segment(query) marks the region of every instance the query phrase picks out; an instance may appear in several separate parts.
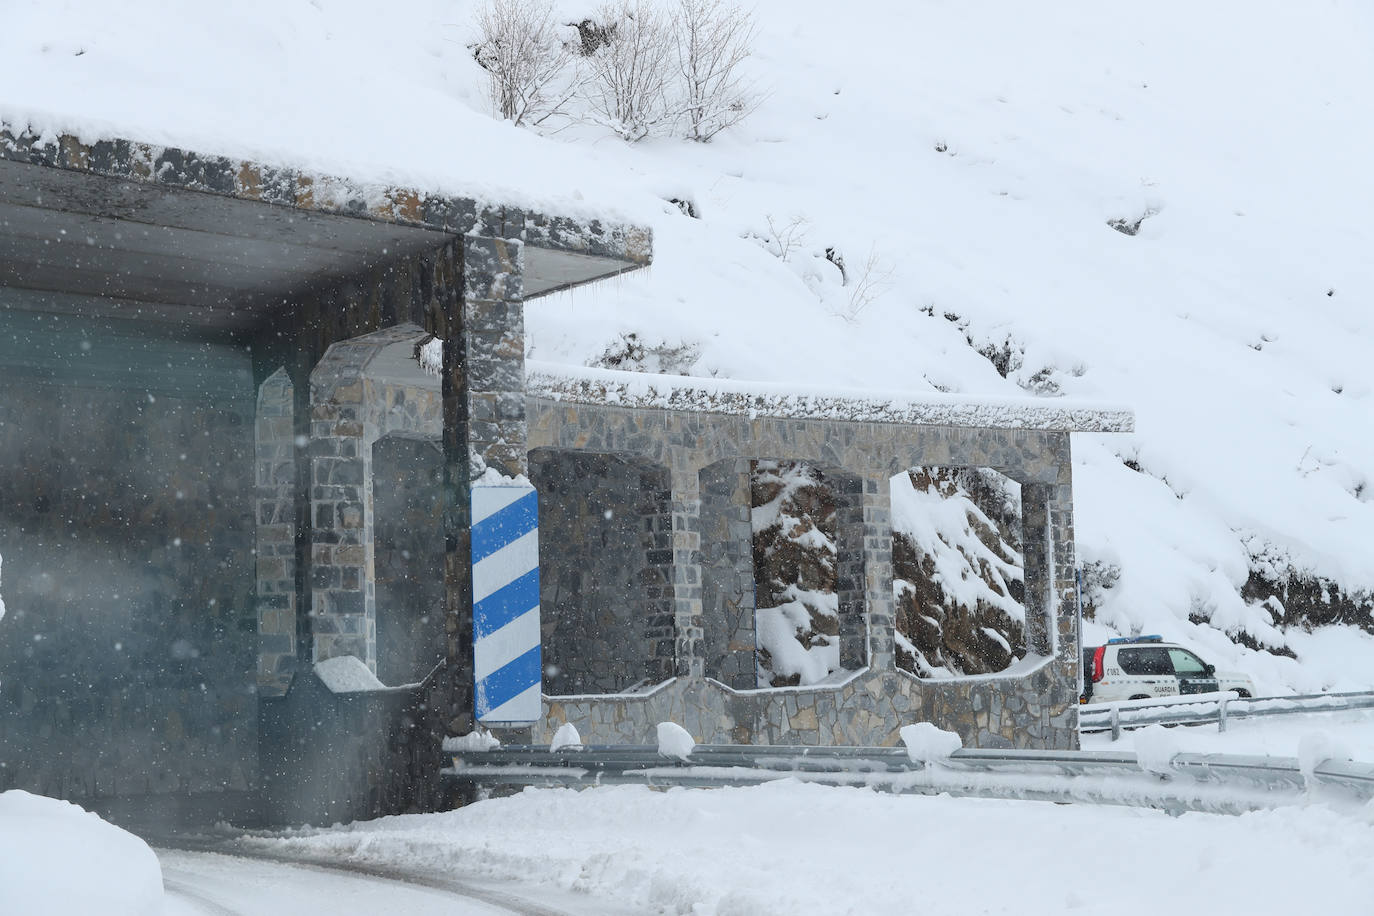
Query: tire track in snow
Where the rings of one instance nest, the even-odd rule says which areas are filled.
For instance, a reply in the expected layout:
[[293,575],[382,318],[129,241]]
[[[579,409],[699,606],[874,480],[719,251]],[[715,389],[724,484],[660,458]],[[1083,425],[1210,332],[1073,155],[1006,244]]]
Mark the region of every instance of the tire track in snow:
[[[227,862],[238,861],[312,872],[358,882],[396,884],[421,890],[434,891],[461,899],[471,905],[474,912],[520,916],[577,916],[571,912],[526,899],[516,894],[422,871],[360,863],[345,863],[323,857],[309,856],[281,856],[255,850],[229,849],[218,843],[181,842],[161,843],[154,849],[160,857],[169,852],[213,859],[217,870],[223,870]],[[195,906],[202,907],[212,916],[250,916],[247,912],[232,908],[197,883],[199,876],[175,862],[164,862],[164,887],[173,894],[185,898]]]
[[176,879],[169,879],[166,874],[168,869],[164,868],[163,884],[164,892],[176,898],[181,898],[188,902],[195,908],[203,912],[204,916],[249,916],[239,910],[226,907],[198,891],[190,885]]

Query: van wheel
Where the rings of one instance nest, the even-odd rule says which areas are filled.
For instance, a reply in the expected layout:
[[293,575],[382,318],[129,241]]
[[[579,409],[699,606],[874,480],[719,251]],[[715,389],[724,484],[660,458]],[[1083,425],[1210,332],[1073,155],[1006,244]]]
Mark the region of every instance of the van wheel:
[[1248,699],[1252,696],[1249,691],[1242,689],[1237,689],[1237,693],[1240,698],[1244,699]]
[[1147,695],[1135,695],[1128,698],[1132,701],[1137,700],[1144,700],[1152,698]]

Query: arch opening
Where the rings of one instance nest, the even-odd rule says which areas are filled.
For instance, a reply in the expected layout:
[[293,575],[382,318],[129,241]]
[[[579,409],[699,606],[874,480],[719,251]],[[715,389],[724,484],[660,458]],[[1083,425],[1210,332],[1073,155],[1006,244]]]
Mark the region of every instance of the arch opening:
[[549,695],[608,694],[638,690],[665,680],[673,674],[674,630],[669,470],[644,458],[548,448],[532,450],[529,455],[530,478],[539,493],[541,627],[544,668],[544,692]]
[[991,468],[918,466],[891,477],[893,591],[896,610],[894,622],[897,666],[923,678],[943,679],[999,673],[1028,657],[1027,571],[1022,484]]

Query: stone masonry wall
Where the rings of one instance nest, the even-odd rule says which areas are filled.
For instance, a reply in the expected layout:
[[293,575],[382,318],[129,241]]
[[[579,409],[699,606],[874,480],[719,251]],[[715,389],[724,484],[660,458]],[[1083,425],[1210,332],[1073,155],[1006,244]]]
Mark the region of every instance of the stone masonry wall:
[[[522,288],[522,244],[500,228],[500,239],[470,235],[450,240],[435,251],[372,268],[306,296],[253,339],[254,376],[261,381],[283,366],[294,387],[296,448],[297,684],[313,661],[349,653],[377,665],[376,502],[373,487],[373,443],[392,432],[440,442],[442,485],[439,491],[443,610],[437,650],[445,662],[418,690],[409,729],[414,739],[436,749],[444,734],[464,734],[473,727],[471,587],[469,573],[469,485],[485,465],[513,474],[525,472]],[[398,389],[368,377],[367,362],[388,345],[417,340],[426,333],[445,340],[438,390],[417,388],[402,398]],[[297,742],[293,751],[272,758],[287,780],[327,779],[352,798],[380,779],[362,757],[327,762]],[[505,210],[513,227],[530,226],[530,235],[560,246],[577,242],[563,224]],[[308,732],[312,727],[310,704],[295,703],[272,706],[271,727]],[[383,797],[403,798],[429,771],[413,761],[386,776]],[[348,728],[344,718],[332,717],[315,737],[322,743],[346,740],[330,729]],[[431,200],[424,211],[447,227],[458,214]],[[638,259],[648,260],[648,244],[619,233],[611,244],[629,244]]]
[[701,553],[704,632],[704,675],[736,688],[747,689],[757,685],[755,617],[756,603],[753,560],[753,536],[750,505],[752,461],[744,457],[717,462],[700,471],[701,484],[703,544]]
[[[545,718],[535,730],[534,740],[545,740],[562,721],[573,721],[589,743],[647,742],[657,721],[678,720],[701,741],[892,744],[900,725],[923,719],[960,733],[969,746],[1076,747],[1077,616],[1074,604],[1071,477],[1068,433],[1055,430],[981,429],[788,417],[761,417],[576,403],[531,396],[528,409],[530,446],[631,455],[670,466],[673,510],[676,680],[647,693],[609,697],[547,697]],[[733,689],[705,677],[706,665],[721,666],[720,636],[705,634],[705,622],[730,624],[715,603],[705,615],[702,594],[721,595],[720,574],[743,574],[705,543],[710,535],[728,531],[729,513],[714,509],[730,491],[729,470],[741,456],[806,461],[843,474],[845,542],[842,578],[859,579],[862,594],[846,600],[861,612],[846,633],[842,623],[842,662],[856,674],[841,686],[754,691]],[[1022,483],[1026,506],[1026,554],[1027,608],[1029,644],[1043,659],[1028,659],[1024,670],[989,678],[922,681],[896,670],[893,643],[890,478],[917,465],[991,467]]]
[[544,691],[549,694],[612,693],[646,682],[656,682],[670,675],[671,657],[655,651],[671,647],[672,619],[666,470],[605,455],[542,450],[530,455],[530,477],[539,492],[542,647],[545,670]]
[[895,746],[903,725],[926,721],[959,734],[967,748],[1077,748],[1076,670],[1054,659],[1025,676],[922,681],[903,671],[861,671],[843,685],[814,688],[782,688],[736,691],[710,679],[676,679],[644,694],[615,697],[545,697],[545,716],[533,731],[533,743],[547,743],[562,723],[573,722],[585,744],[656,744],[656,723],[670,721],[680,724],[700,743]]
[[[443,606],[437,650],[445,663],[420,687],[410,712],[385,726],[394,739],[402,726],[412,740],[436,751],[443,735],[467,733],[473,726],[471,586],[469,574],[469,485],[485,465],[513,474],[525,472],[522,292],[522,246],[518,240],[464,236],[431,253],[384,265],[312,294],[254,341],[255,377],[265,379],[283,365],[294,384],[297,449],[297,652],[301,666],[346,653],[377,665],[376,496],[373,487],[373,444],[390,433],[435,440],[441,445],[440,534]],[[287,783],[325,779],[337,785],[337,796],[407,798],[419,782],[432,778],[427,757],[413,755],[383,778],[369,761],[376,748],[335,761],[322,760],[308,745],[294,740],[284,753],[272,755],[272,765]],[[438,390],[398,388],[368,377],[367,362],[388,345],[417,340],[426,333],[445,340]],[[315,724],[310,702],[292,702],[292,692],[267,715],[271,728],[304,735],[316,727],[315,743],[347,742],[345,716]],[[415,800],[422,807],[438,803],[438,795]],[[386,805],[367,809],[386,814]]]
[[367,364],[390,345],[411,343],[424,335],[414,325],[401,325],[333,345],[311,375],[310,494],[311,543],[310,575],[314,660],[352,654],[377,670],[374,468],[373,444],[386,435],[438,439],[441,428],[441,402],[437,393],[426,388],[391,386],[368,376]]

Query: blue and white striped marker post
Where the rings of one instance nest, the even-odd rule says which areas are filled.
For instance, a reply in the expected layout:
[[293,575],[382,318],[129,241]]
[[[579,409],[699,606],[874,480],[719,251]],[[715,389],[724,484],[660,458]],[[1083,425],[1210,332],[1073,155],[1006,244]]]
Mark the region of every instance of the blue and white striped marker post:
[[530,486],[474,486],[471,493],[472,520],[471,543],[473,602],[475,700],[477,720],[486,725],[527,725],[540,719],[542,670],[540,645],[537,494]]

